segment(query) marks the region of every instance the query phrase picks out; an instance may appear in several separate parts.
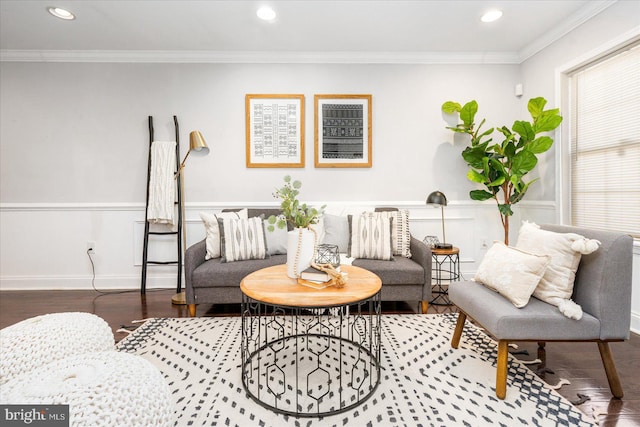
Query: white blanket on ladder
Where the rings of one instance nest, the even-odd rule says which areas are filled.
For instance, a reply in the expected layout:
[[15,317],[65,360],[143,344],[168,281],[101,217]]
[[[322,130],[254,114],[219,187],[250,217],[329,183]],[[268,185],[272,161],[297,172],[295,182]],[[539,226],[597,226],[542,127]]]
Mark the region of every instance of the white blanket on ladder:
[[149,187],[149,197],[147,215],[148,221],[154,223],[173,224],[175,213],[176,181],[174,177],[176,165],[176,141],[154,141],[151,146],[151,165]]

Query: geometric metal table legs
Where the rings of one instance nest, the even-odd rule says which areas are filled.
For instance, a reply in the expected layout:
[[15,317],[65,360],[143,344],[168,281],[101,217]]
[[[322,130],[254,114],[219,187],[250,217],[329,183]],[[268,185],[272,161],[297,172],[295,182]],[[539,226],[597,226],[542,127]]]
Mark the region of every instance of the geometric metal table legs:
[[241,351],[242,355],[242,383],[248,395],[259,404],[276,412],[301,417],[317,417],[335,414],[349,410],[361,404],[374,393],[380,381],[381,302],[379,292],[366,300],[349,305],[311,308],[286,307],[258,302],[243,294]]
[[452,282],[460,280],[459,249],[455,247],[450,249],[442,249],[432,248],[432,272],[435,285],[432,292],[434,296],[430,303],[436,305],[451,305],[448,295],[448,290],[445,286]]

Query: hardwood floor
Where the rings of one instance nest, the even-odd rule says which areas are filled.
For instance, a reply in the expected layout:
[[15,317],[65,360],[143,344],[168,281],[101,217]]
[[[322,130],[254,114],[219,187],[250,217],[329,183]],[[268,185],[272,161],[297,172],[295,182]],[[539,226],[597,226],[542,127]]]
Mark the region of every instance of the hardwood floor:
[[[590,399],[578,406],[587,414],[596,414],[601,426],[640,426],[640,336],[633,333],[629,341],[622,343],[612,343],[611,348],[625,394],[624,399],[616,399],[611,396],[596,343],[546,343],[546,366],[554,372],[542,374],[549,384],[557,384],[562,377],[569,380],[571,384],[562,386],[558,392],[574,403],[578,398],[578,393]],[[94,291],[0,291],[0,329],[19,321],[42,314],[73,311],[92,312],[106,320],[113,330],[117,341],[126,335],[116,330],[120,328],[134,328],[132,320],[156,317],[189,317],[186,306],[171,305],[172,290],[150,290],[143,296],[137,291],[101,294]],[[224,316],[239,315],[239,304],[198,306],[198,316]],[[416,303],[383,303],[383,313],[416,313],[418,308]],[[526,350],[528,354],[515,354],[519,359],[530,360],[537,358],[537,343],[519,343],[518,352]],[[455,311],[455,307],[429,305],[429,314]],[[538,365],[529,365],[535,370]]]

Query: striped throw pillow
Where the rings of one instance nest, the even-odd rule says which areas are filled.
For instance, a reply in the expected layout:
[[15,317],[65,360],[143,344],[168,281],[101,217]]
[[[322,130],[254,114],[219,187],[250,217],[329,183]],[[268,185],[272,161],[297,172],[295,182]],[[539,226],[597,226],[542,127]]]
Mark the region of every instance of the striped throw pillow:
[[348,250],[348,256],[356,258],[374,259],[381,260],[393,260],[393,254],[391,240],[391,218],[364,213],[360,215],[348,215],[350,235],[350,242]]
[[204,212],[200,212],[200,216],[204,224],[206,233],[206,249],[205,260],[215,258],[219,258],[221,254],[220,228],[218,223],[218,219],[223,218],[248,218],[248,212],[246,208],[236,212],[225,212],[216,214]]
[[402,257],[411,258],[410,246],[411,240],[411,234],[409,226],[409,210],[396,210],[394,211],[380,211],[371,213],[371,214],[393,219],[392,220],[392,241],[393,255],[404,256]]
[[262,218],[258,217],[254,217],[247,219],[238,219],[228,218],[218,219],[220,229],[221,243],[221,262],[231,262],[245,260],[265,259],[267,257],[266,240]]

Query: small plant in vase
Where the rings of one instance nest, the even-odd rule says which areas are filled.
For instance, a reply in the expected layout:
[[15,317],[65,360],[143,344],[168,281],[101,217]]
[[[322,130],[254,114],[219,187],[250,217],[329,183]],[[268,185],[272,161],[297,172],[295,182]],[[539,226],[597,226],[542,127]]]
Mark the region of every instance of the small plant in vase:
[[294,229],[288,233],[287,246],[287,275],[292,278],[298,278],[300,273],[310,266],[314,257],[317,237],[315,231],[310,229],[310,225],[316,224],[324,211],[325,205],[318,209],[299,202],[298,197],[302,183],[297,180],[293,181],[287,174],[284,178],[284,185],[275,190],[274,197],[281,200],[280,208],[283,214],[276,216],[272,215],[268,219],[268,231],[272,232],[276,228],[285,229],[289,223]]
[[268,231],[274,231],[276,226],[281,229],[287,228],[287,224],[291,224],[293,228],[309,228],[310,225],[317,223],[324,211],[325,205],[318,209],[309,206],[305,203],[301,204],[297,198],[302,184],[299,180],[292,181],[291,177],[287,175],[284,179],[285,184],[281,187],[277,189],[273,195],[276,198],[281,199],[280,207],[282,211],[282,215],[278,216],[270,216],[268,219],[269,224]]

